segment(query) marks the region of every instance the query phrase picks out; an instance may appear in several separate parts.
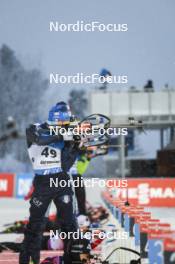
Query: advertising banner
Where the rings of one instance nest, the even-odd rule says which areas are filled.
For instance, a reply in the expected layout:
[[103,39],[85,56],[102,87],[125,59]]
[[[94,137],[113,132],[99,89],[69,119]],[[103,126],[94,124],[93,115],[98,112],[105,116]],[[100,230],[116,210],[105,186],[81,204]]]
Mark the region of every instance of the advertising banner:
[[0,197],[13,197],[14,186],[15,174],[11,173],[1,173],[0,176]]
[[143,205],[147,206],[164,207],[174,207],[175,205],[175,180],[171,178],[142,178],[138,179],[134,178],[132,179],[128,179],[127,182],[127,188],[121,188],[119,182],[121,180],[113,179],[107,180],[107,185],[109,189],[115,197],[126,199],[128,197],[129,202],[130,202],[134,205]]
[[32,184],[33,176],[33,174],[29,173],[19,173],[21,174],[16,174],[16,197],[18,198],[22,198],[27,195],[29,191]]

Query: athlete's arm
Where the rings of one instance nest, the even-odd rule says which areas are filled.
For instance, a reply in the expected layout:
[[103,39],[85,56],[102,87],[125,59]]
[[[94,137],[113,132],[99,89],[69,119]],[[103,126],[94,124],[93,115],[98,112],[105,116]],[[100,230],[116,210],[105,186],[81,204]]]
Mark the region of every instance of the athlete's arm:
[[29,146],[34,143],[38,145],[48,145],[52,143],[58,142],[63,140],[63,136],[61,135],[50,135],[49,132],[49,128],[48,130],[46,129],[38,128],[34,125],[30,125],[29,128],[26,129],[26,133],[27,141],[28,146]]

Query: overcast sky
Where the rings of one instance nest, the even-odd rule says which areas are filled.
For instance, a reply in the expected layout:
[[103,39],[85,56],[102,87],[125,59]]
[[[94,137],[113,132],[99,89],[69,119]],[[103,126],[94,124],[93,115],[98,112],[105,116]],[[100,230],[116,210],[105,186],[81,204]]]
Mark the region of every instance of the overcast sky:
[[[73,74],[79,72],[83,72],[87,74],[97,72],[103,67],[108,68],[115,75],[128,75],[129,85],[143,86],[148,78],[153,78],[156,87],[161,87],[167,82],[174,87],[175,83],[175,34],[174,30],[175,20],[175,1],[171,0],[135,0],[129,1],[121,0],[100,0],[86,1],[80,0],[70,1],[66,0],[62,1],[56,0],[32,0],[28,1],[22,0],[0,0],[0,44],[5,43],[9,45],[23,61],[27,67],[40,66],[45,74],[49,75],[50,72],[58,72],[62,74]],[[126,32],[108,32],[104,33],[98,32],[78,32],[74,33],[62,32],[49,33],[49,21],[56,20],[62,23],[74,23],[78,20],[82,20],[86,22],[93,21],[98,21],[104,23],[127,23],[129,30]]]
[[[86,1],[80,0],[70,1],[66,0],[62,1],[56,0],[0,0],[0,46],[4,43],[10,46],[16,53],[26,67],[39,67],[48,78],[50,72],[57,72],[61,74],[74,74],[78,72],[82,72],[86,74],[94,73],[98,73],[103,66],[111,71],[113,75],[128,75],[128,86],[135,85],[141,88],[145,83],[147,79],[152,78],[157,89],[161,88],[166,82],[171,86],[175,86],[175,19],[175,1],[171,0],[107,0],[96,0]],[[78,19],[87,23],[93,21],[98,21],[102,23],[128,23],[128,32],[92,32],[70,32],[49,32],[49,22],[55,20],[61,23],[76,23]],[[46,97],[49,106],[56,100],[55,93],[59,93],[60,99],[66,92],[66,86],[62,87],[51,87]],[[157,136],[150,142],[150,137],[144,138],[144,144],[148,155],[151,151],[155,157],[155,151],[159,144],[159,139]]]

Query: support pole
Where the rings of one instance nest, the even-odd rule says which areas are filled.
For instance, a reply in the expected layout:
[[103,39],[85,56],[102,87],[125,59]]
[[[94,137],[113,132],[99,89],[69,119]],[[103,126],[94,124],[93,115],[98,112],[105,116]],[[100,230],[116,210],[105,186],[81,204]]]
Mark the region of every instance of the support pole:
[[174,139],[174,127],[172,125],[170,128],[170,142],[168,143],[171,143]]
[[119,143],[121,146],[119,149],[119,162],[120,172],[120,176],[123,180],[125,177],[125,137],[124,135],[120,135],[119,138]]
[[162,127],[160,130],[160,145],[161,151],[164,147],[164,130]]

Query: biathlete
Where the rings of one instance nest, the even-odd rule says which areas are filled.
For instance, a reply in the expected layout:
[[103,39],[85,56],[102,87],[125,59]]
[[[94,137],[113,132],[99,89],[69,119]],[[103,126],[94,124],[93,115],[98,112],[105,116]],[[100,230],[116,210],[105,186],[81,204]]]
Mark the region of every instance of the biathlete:
[[[96,222],[98,220],[102,220],[102,219],[107,217],[106,210],[104,214],[104,207],[101,211],[101,207],[97,208],[88,207],[87,205],[86,198],[86,193],[83,176],[87,169],[92,158],[94,158],[100,155],[106,155],[108,152],[108,147],[107,145],[103,145],[101,146],[87,147],[80,151],[78,157],[75,162],[73,166],[71,168],[69,172],[76,183],[74,189],[78,207],[78,214],[79,214],[78,218],[79,220],[79,216],[90,216],[91,223],[92,221],[93,223],[93,218]],[[82,220],[83,218],[86,222],[86,217],[81,217]],[[97,216],[99,216],[99,219],[97,219]]]
[[84,174],[87,169],[91,159],[91,156],[89,155],[87,150],[84,150],[80,152],[74,164],[71,168],[69,172],[72,177],[72,180],[76,182],[74,189],[78,207],[78,214],[81,215],[87,215],[86,208],[86,194],[83,177],[82,175]]
[[[72,199],[73,193],[71,186],[68,183],[70,179],[69,175],[67,173],[75,161],[79,150],[79,144],[72,134],[72,136],[64,136],[60,134],[56,135],[50,135],[50,126],[55,126],[60,125],[65,127],[69,125],[71,121],[72,115],[68,105],[63,102],[59,102],[50,110],[49,114],[48,121],[44,123],[31,125],[26,131],[27,142],[28,150],[35,174],[33,184],[34,190],[30,202],[30,214],[29,221],[25,229],[23,245],[20,253],[19,260],[19,264],[29,264],[30,260],[32,260],[34,264],[39,264],[40,260],[40,251],[43,231],[45,227],[46,215],[48,207],[52,200],[53,200],[56,206],[58,215],[57,218],[61,231],[66,233],[70,232],[74,232],[77,230],[77,226],[74,212]],[[63,260],[65,264],[72,263],[70,254],[72,241],[69,239],[64,239],[64,253]],[[63,180],[67,183],[65,188],[57,187],[50,187],[50,178],[54,179],[58,178],[59,182]]]

